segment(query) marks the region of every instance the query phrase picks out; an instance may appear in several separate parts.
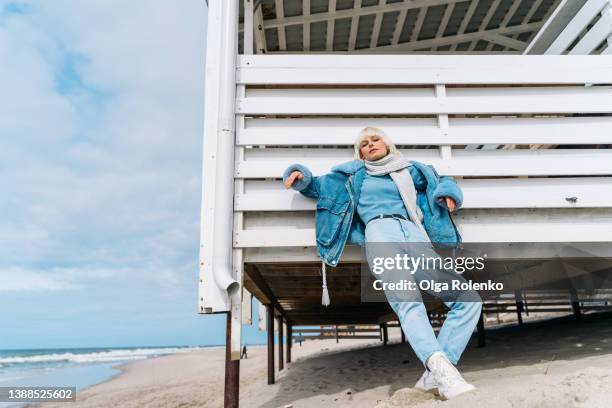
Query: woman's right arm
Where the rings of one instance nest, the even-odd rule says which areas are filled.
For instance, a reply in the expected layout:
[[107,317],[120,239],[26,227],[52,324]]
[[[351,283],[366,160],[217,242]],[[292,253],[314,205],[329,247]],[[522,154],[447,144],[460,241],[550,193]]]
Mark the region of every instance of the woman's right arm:
[[[289,166],[283,173],[283,182],[286,188],[290,187],[304,195],[311,198],[317,198],[319,195],[319,182],[318,177],[314,177],[308,168],[300,164],[295,163]],[[300,174],[293,174],[298,173]]]

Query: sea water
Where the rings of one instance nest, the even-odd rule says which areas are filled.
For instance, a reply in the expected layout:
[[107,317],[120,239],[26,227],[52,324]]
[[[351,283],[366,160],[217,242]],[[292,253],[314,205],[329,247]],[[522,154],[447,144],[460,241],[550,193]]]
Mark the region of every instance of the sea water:
[[[139,360],[164,355],[186,352],[201,349],[201,347],[179,347],[143,347],[121,348],[93,348],[47,349],[0,350],[0,387],[22,387],[26,386],[47,387],[76,387],[77,393],[85,388],[104,381],[120,373],[118,366],[129,361]],[[19,407],[27,404],[15,404],[0,402],[0,407]]]

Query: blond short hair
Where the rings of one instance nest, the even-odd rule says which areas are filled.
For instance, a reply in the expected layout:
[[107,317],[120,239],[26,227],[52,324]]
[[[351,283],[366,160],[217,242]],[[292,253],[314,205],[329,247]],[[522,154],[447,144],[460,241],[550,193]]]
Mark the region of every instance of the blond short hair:
[[361,156],[360,149],[360,145],[363,140],[367,137],[378,136],[382,138],[388,149],[388,154],[397,155],[397,156],[401,155],[401,154],[394,144],[386,134],[383,130],[375,127],[367,127],[361,130],[354,144],[354,158],[357,159],[364,160]]

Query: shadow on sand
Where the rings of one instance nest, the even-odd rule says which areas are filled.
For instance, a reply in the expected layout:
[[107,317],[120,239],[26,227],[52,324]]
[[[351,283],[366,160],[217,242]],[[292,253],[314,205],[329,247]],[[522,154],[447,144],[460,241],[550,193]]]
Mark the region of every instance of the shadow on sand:
[[[291,364],[279,377],[277,382],[278,392],[274,398],[260,406],[264,408],[276,408],[299,400],[317,396],[341,394],[345,404],[356,393],[379,387],[388,387],[387,395],[391,396],[399,389],[412,386],[422,373],[423,368],[408,344],[391,343],[387,345],[368,346],[348,351],[329,352],[324,355],[304,358]],[[487,330],[487,347],[477,349],[475,334],[461,359],[459,366],[462,372],[518,366],[526,366],[556,360],[571,360],[612,353],[612,312],[584,314],[580,322],[571,316],[535,322],[525,323],[522,327],[512,326]]]

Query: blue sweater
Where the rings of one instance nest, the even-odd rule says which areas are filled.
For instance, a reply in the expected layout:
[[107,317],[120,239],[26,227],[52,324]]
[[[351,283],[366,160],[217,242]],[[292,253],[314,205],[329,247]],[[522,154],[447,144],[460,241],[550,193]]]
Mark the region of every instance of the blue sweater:
[[389,175],[375,176],[366,174],[362,184],[361,193],[357,207],[357,212],[362,221],[365,223],[372,218],[380,214],[400,214],[408,218],[408,214],[398,189],[395,183]]

